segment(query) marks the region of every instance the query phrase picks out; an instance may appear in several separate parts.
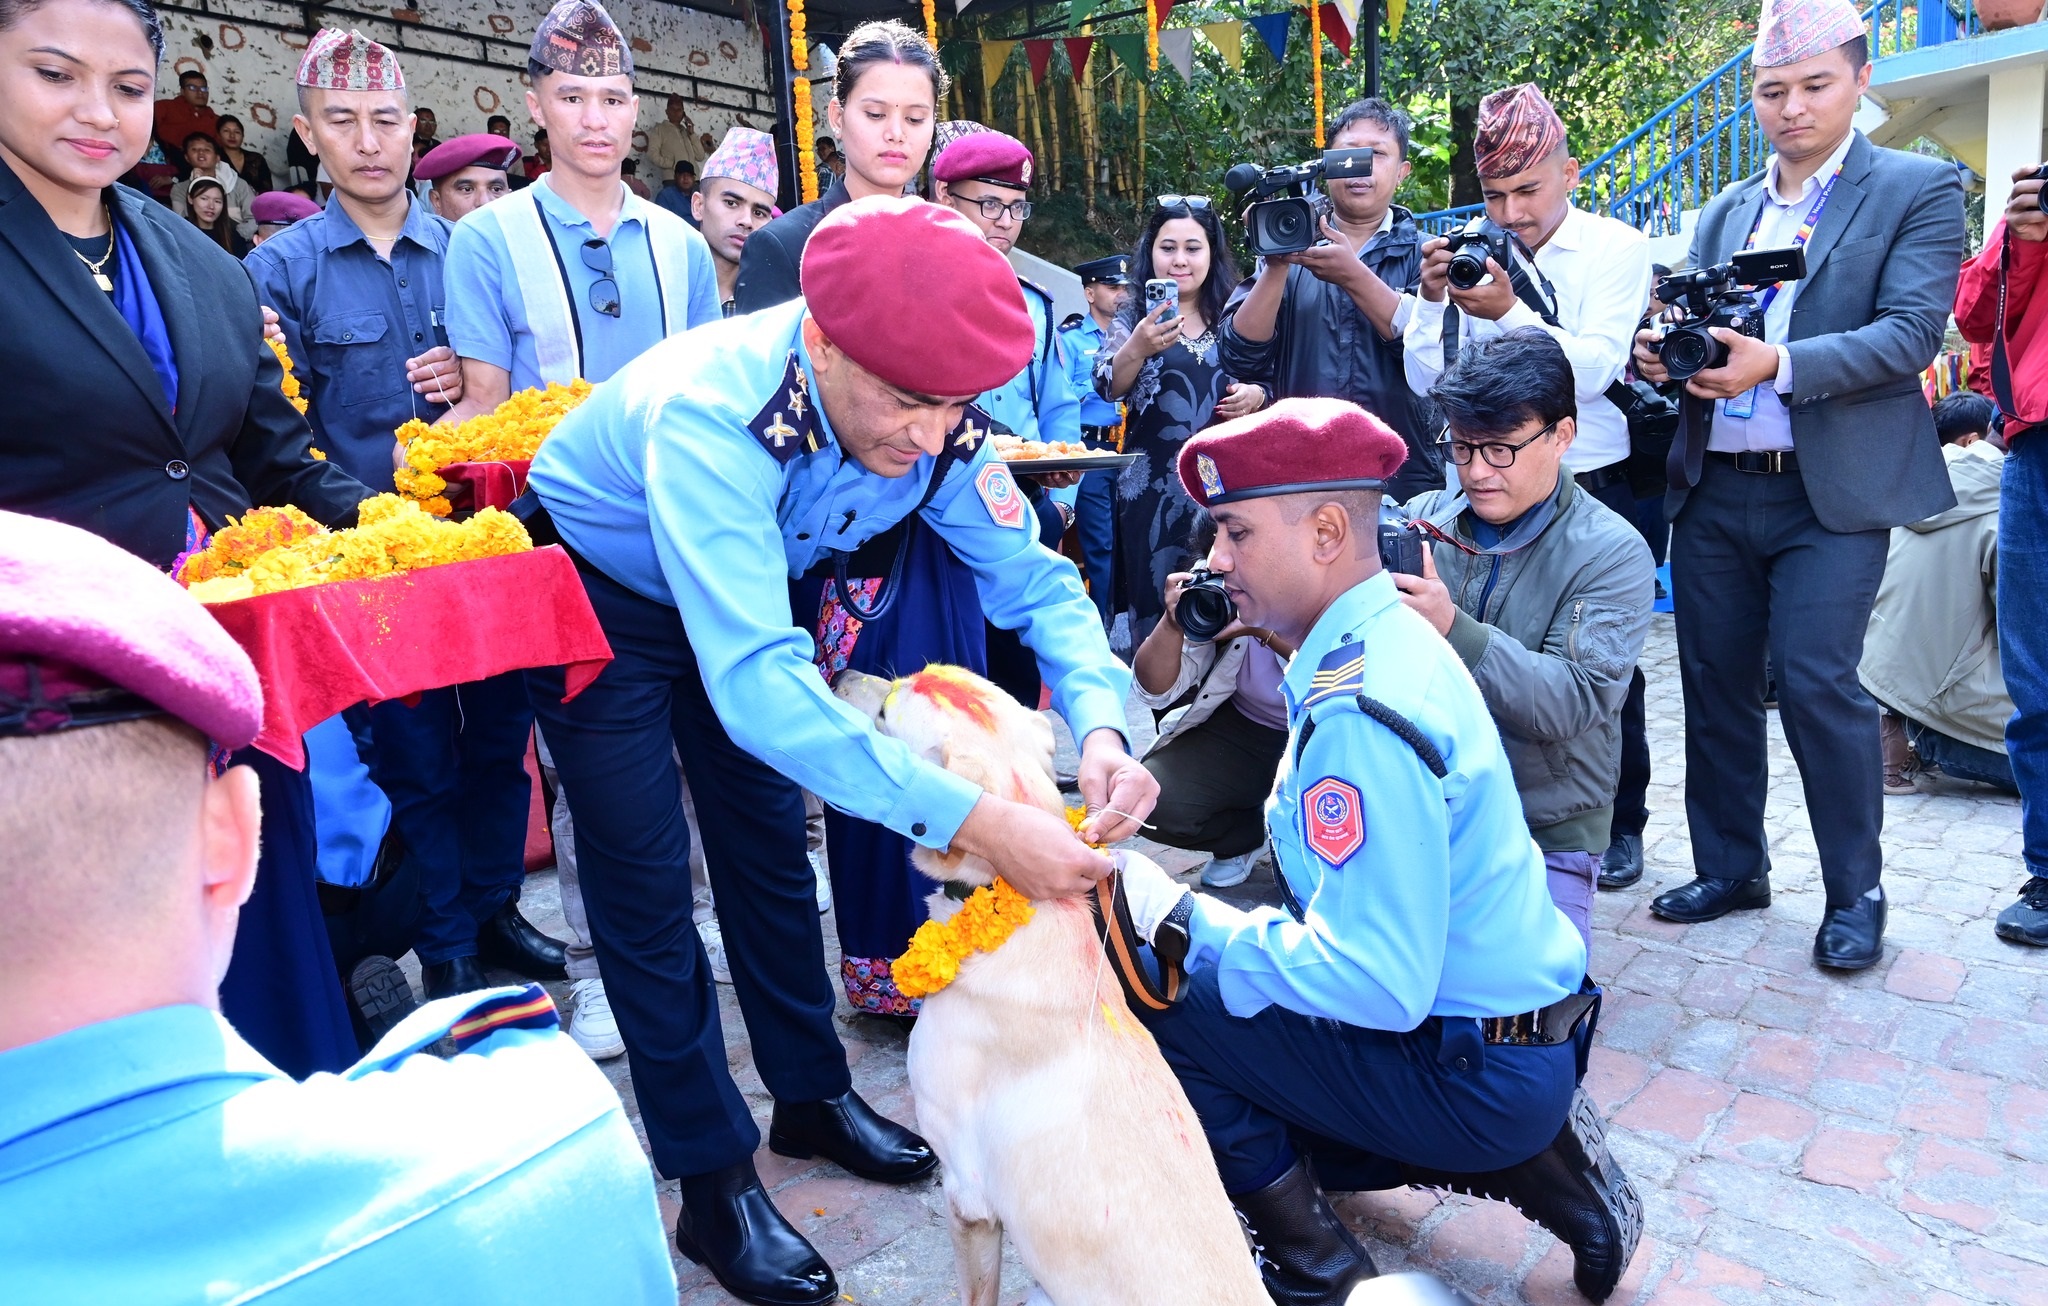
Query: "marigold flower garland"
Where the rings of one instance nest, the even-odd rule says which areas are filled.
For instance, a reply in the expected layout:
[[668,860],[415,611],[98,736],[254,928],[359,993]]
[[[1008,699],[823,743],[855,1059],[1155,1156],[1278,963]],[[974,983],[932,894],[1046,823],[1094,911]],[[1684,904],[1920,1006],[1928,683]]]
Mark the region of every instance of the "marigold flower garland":
[[792,81],[792,99],[796,152],[800,182],[800,196],[803,203],[815,200],[818,194],[811,87],[806,72],[809,66],[809,58],[804,0],[787,0],[790,22],[791,61],[796,74]]
[[294,375],[293,364],[284,341],[280,338],[266,337],[266,343],[276,356],[283,370],[282,393],[301,415],[307,412],[310,402],[301,396],[301,385]]
[[1316,149],[1325,149],[1324,94],[1322,54],[1322,27],[1320,11],[1320,0],[1306,0],[1310,11],[1311,31],[1314,138]]
[[436,517],[447,516],[452,509],[443,492],[447,485],[438,470],[456,463],[530,461],[556,424],[589,396],[592,386],[580,378],[566,385],[555,383],[543,389],[528,389],[513,395],[490,413],[473,417],[453,427],[430,426],[416,418],[399,428],[395,435],[405,446],[405,465],[395,472],[396,489]]
[[923,12],[927,39],[936,52],[939,44],[935,0],[923,0]]
[[428,566],[529,551],[533,544],[523,525],[508,513],[485,507],[463,523],[441,521],[425,513],[417,503],[386,493],[362,502],[357,527],[331,533],[294,507],[253,509],[214,534],[207,548],[188,557],[178,575],[195,599],[209,603],[226,602],[305,586],[393,575]]
[[1146,0],[1145,8],[1146,20],[1146,35],[1149,70],[1157,73],[1159,66],[1159,18],[1156,0]]
[[[921,998],[944,987],[957,977],[959,966],[974,952],[993,952],[1033,917],[1035,909],[1031,902],[998,877],[993,886],[977,888],[947,922],[927,921],[917,929],[906,952],[891,963],[890,973],[899,991],[906,997]],[[1077,836],[1090,815],[1083,807],[1066,807],[1064,815]]]

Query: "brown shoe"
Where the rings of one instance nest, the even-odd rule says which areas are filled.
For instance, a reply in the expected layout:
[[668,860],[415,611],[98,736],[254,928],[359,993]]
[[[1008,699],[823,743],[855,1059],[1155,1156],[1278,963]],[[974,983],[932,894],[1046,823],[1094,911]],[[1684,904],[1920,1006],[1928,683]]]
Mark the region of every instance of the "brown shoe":
[[1880,714],[1880,736],[1883,768],[1882,775],[1883,792],[1888,796],[1908,795],[1916,792],[1914,776],[1918,768],[1911,745],[1905,733],[1903,718],[1889,711]]

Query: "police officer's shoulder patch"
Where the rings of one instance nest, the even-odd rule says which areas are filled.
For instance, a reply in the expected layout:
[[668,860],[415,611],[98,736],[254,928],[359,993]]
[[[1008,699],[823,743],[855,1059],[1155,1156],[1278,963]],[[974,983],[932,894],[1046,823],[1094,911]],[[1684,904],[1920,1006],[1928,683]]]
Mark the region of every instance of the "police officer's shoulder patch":
[[999,526],[1014,528],[1025,527],[1028,503],[1005,464],[1000,461],[989,461],[976,474],[976,489],[992,519]]
[[978,405],[970,403],[964,408],[961,420],[948,434],[947,439],[956,457],[962,461],[971,461],[979,452],[984,441],[993,434],[1014,434],[1008,426],[994,418]]
[[1060,322],[1059,329],[1063,332],[1070,330],[1080,325],[1083,320],[1083,314],[1075,312],[1070,314]]
[[1308,846],[1333,867],[1340,865],[1358,851],[1365,842],[1365,829],[1360,792],[1356,786],[1342,779],[1328,777],[1311,786],[1304,794],[1301,803],[1304,839]]
[[1313,675],[1309,692],[1301,705],[1306,708],[1333,697],[1353,697],[1362,691],[1364,686],[1364,651],[1362,642],[1355,641],[1340,644],[1321,659]]
[[750,432],[779,463],[786,463],[800,454],[817,452],[823,443],[817,423],[815,402],[796,350],[789,351],[785,374],[760,411],[748,425]]
[[448,1032],[458,1052],[465,1051],[498,1031],[510,1028],[547,1029],[559,1026],[559,1016],[552,1000],[539,984],[526,984],[519,992],[497,994],[477,1004],[461,1019],[450,1025]]

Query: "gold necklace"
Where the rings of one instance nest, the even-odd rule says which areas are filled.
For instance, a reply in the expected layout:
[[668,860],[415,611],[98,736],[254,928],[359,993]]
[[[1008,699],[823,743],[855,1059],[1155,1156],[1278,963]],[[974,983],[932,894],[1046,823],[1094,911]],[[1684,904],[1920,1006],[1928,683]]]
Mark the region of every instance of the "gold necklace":
[[95,261],[89,259],[74,247],[72,252],[88,269],[99,289],[107,293],[112,293],[114,289],[113,280],[102,270],[115,253],[115,235],[111,213],[107,212],[109,227],[107,251],[99,260]]

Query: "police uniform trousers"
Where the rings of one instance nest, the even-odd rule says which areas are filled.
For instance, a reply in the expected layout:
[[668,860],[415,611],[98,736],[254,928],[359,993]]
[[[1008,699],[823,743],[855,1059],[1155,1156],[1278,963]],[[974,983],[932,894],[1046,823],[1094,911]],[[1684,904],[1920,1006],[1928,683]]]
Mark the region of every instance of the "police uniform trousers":
[[1799,769],[1829,906],[1846,908],[1880,883],[1882,796],[1877,706],[1857,678],[1865,634],[1885,565],[1890,532],[1883,529],[1842,533],[1825,529],[1814,515],[1799,472],[1747,473],[1710,456],[1674,524],[1671,547],[1674,610],[1685,707],[1686,806],[1697,875],[1734,880],[1753,879],[1769,871],[1764,825],[1768,767],[1764,682],[1767,654],[1779,684],[1781,725]]
[[1589,1021],[1572,1040],[1550,1046],[1486,1045],[1476,1019],[1433,1016],[1408,1033],[1372,1030],[1269,1006],[1251,1018],[1234,1016],[1224,1008],[1215,968],[1192,972],[1179,1002],[1163,1013],[1140,1013],[1195,1109],[1213,1151],[1226,1192],[1235,1195],[1256,1191],[1281,1176],[1301,1153],[1312,1157],[1325,1190],[1349,1191],[1399,1186],[1398,1162],[1466,1173],[1498,1169],[1533,1157],[1552,1142],[1566,1115],[1579,1075],[1580,1045],[1591,1039]]
[[426,691],[413,706],[394,699],[368,709],[373,746],[370,764],[372,778],[392,803],[392,823],[404,841],[407,857],[417,863],[421,889],[420,912],[413,947],[424,966],[477,954],[477,927],[519,896],[524,877],[524,852],[531,798],[531,778],[523,763],[533,720],[522,672],[511,672],[456,686]]
[[835,1026],[813,875],[807,860],[804,805],[799,787],[734,743],[710,702],[681,615],[579,562],[579,574],[615,656],[591,685],[567,704],[561,667],[528,672],[531,697],[573,817],[584,905],[608,997],[628,1051],[634,1087],[657,1170],[670,1178],[708,1173],[750,1158],[759,1144],[759,1130],[729,1070],[714,983],[692,916],[689,839],[674,769],[678,755],[697,805],[707,864],[734,984],[761,1079],[778,1101],[803,1102],[835,1097],[852,1086]]
[[219,990],[222,1013],[244,1039],[279,1069],[299,1080],[318,1072],[344,1071],[360,1054],[330,944],[318,894],[313,794],[309,777],[253,747],[235,752],[231,763],[251,766],[259,778],[262,798],[261,853],[251,897],[241,910],[230,964]]
[[1114,587],[1116,499],[1115,488],[1118,472],[1112,468],[1085,473],[1077,487],[1075,521],[1090,598],[1099,611],[1106,629],[1111,618]]

